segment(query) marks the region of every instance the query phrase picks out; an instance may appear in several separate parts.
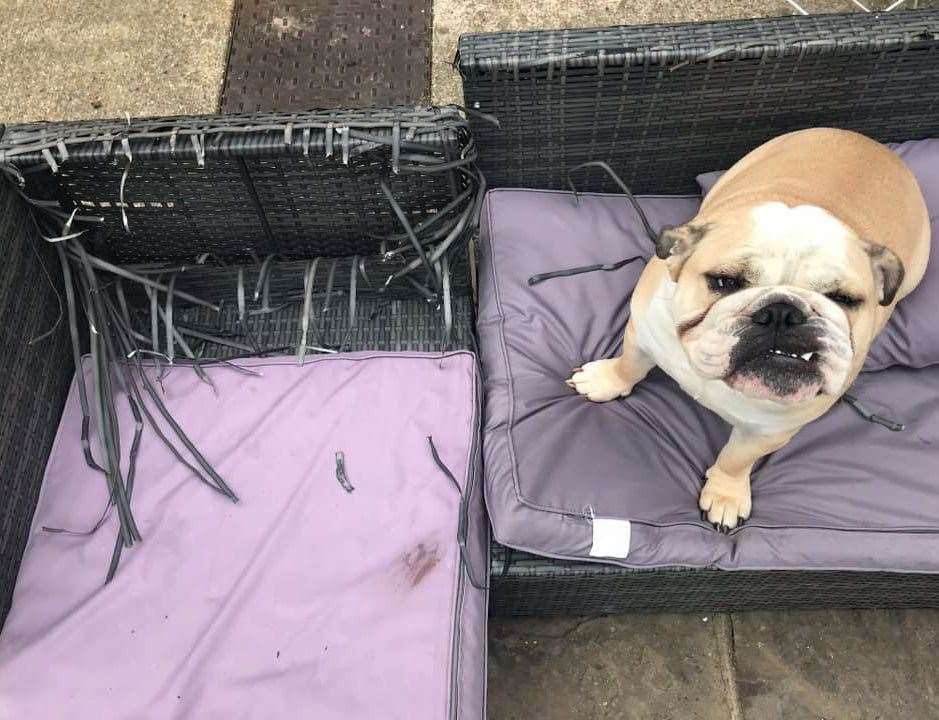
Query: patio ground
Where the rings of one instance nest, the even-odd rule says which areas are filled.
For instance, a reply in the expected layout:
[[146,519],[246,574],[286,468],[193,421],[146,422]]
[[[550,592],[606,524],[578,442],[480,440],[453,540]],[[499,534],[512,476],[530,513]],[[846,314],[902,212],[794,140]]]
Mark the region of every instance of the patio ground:
[[[939,613],[930,611],[849,611],[697,615],[641,615],[595,618],[493,620],[490,624],[489,717],[493,720],[590,718],[779,720],[863,720],[937,717],[939,704]],[[213,112],[217,107],[225,65],[234,0],[148,2],[144,0],[89,0],[79,5],[51,0],[4,0],[0,5],[0,117],[3,121]],[[458,77],[449,65],[459,33],[470,31],[714,19],[791,13],[784,0],[605,0],[577,3],[566,0],[508,0],[501,2],[434,0],[433,99],[437,102],[459,101]],[[851,0],[798,0],[810,12],[851,10]],[[868,6],[883,8],[881,0],[864,0]]]

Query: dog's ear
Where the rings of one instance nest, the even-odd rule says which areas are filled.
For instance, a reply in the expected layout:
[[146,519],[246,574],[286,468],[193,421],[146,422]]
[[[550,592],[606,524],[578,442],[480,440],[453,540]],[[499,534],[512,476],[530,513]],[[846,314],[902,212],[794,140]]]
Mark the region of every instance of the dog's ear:
[[864,248],[869,256],[880,306],[887,306],[892,303],[905,275],[904,265],[898,256],[888,248],[880,244],[867,243]]
[[708,231],[709,225],[702,223],[697,224],[689,223],[681,226],[670,228],[662,228],[656,243],[656,253],[657,257],[666,261],[672,280],[676,281],[685,262]]

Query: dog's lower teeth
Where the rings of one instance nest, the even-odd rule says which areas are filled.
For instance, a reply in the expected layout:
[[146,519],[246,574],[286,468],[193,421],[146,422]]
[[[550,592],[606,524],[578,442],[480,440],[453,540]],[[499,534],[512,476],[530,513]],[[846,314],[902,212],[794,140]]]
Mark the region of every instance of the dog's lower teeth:
[[770,350],[771,355],[772,354],[789,357],[793,359],[801,358],[802,360],[807,362],[811,360],[814,356],[815,352],[810,352],[799,355],[799,354],[785,352],[774,348]]

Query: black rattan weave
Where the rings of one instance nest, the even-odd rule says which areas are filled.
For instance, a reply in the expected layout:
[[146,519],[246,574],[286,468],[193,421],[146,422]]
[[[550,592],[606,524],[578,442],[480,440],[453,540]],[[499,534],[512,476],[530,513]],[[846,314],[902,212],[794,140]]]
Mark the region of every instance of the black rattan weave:
[[509,549],[493,544],[490,587],[490,613],[496,616],[613,614],[627,612],[716,612],[720,611],[843,608],[939,608],[939,574],[827,571],[738,571],[670,569],[635,571],[598,563],[553,561]]
[[14,582],[31,522],[46,462],[57,428],[72,371],[71,357],[68,350],[68,334],[64,326],[45,339],[30,343],[55,326],[60,306],[50,280],[58,278],[55,257],[37,236],[29,214],[8,186],[0,182],[0,246],[4,260],[0,266],[0,469],[0,627],[8,611]]
[[[440,311],[433,305],[419,299],[381,299],[371,296],[361,299],[357,306],[358,323],[348,323],[348,303],[343,299],[336,303],[332,312],[322,316],[317,327],[311,331],[309,342],[344,352],[368,350],[387,351],[437,352],[460,349],[475,350],[472,303],[466,295],[453,298],[454,325],[449,338],[440,317]],[[300,303],[294,303],[280,308],[269,315],[248,317],[244,325],[238,323],[237,310],[228,305],[219,316],[206,309],[192,308],[180,313],[176,326],[186,335],[194,349],[203,357],[223,359],[246,355],[273,354],[282,355],[295,353],[300,331]],[[220,336],[234,343],[249,346],[250,350],[201,340],[190,331]],[[260,354],[251,345],[255,342],[263,349]]]
[[[310,308],[307,345],[325,351],[444,351],[475,348],[474,319],[465,252],[456,252],[447,260],[448,292],[439,298],[421,297],[407,280],[392,280],[393,275],[403,264],[378,256],[318,258],[310,291]],[[272,261],[265,272],[262,264],[217,266],[212,264],[125,266],[132,270],[165,283],[175,273],[175,288],[220,307],[219,311],[177,300],[174,325],[199,357],[220,359],[246,355],[295,354],[300,342],[305,296],[305,273],[313,261]],[[145,336],[150,332],[151,314],[142,289],[127,282],[126,292],[134,312],[135,329]],[[354,298],[349,274],[356,274]],[[167,352],[165,343],[158,346],[161,352]],[[213,341],[212,337],[224,340],[228,345]]]
[[[463,35],[457,57],[467,105],[499,117],[501,131],[483,122],[472,126],[481,150],[480,166],[492,186],[567,188],[565,170],[588,160],[607,160],[635,193],[696,193],[695,174],[725,168],[755,146],[786,131],[820,124],[855,129],[885,142],[939,135],[939,10],[926,10],[884,14],[817,15],[714,23]],[[617,191],[601,171],[592,171],[577,178],[577,186],[586,190]]]

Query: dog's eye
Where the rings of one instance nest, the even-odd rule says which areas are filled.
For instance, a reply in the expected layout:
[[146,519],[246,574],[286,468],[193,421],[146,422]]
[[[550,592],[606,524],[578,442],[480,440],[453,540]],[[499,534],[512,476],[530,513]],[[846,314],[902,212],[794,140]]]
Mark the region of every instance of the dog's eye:
[[825,294],[827,298],[840,305],[847,308],[854,308],[858,306],[862,303],[861,299],[844,293],[839,291],[834,291]]
[[708,274],[706,277],[708,286],[711,291],[723,294],[735,292],[745,287],[746,282],[742,277],[720,274]]

